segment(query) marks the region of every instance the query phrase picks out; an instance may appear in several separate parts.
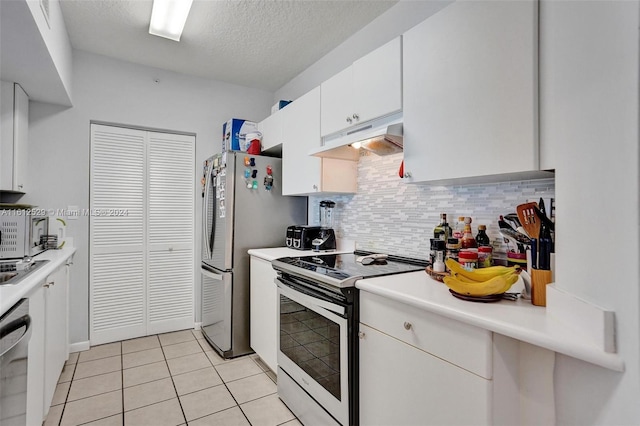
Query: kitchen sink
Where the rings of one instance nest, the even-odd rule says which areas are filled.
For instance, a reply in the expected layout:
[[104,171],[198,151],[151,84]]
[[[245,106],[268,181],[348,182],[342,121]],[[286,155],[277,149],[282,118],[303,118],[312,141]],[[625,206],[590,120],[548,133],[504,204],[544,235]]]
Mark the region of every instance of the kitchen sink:
[[[9,265],[9,267],[15,266],[14,270],[10,271],[0,272],[0,286],[11,285],[15,285],[19,283],[26,277],[30,274],[38,269],[50,260],[38,260],[31,262],[22,269],[19,268],[23,266],[20,262],[16,261],[14,265]],[[7,266],[6,262],[3,266]]]

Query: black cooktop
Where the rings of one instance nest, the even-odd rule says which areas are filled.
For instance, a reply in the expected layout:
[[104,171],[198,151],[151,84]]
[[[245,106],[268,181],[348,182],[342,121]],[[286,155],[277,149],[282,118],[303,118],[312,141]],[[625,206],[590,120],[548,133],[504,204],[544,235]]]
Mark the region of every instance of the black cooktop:
[[356,280],[423,270],[427,265],[427,261],[419,259],[414,259],[390,255],[386,259],[374,262],[366,265],[356,261],[359,257],[371,254],[371,252],[357,251],[353,253],[339,254],[325,254],[280,258],[273,262],[275,269],[295,274],[296,269],[309,278],[314,277],[322,281],[342,287],[352,285]]

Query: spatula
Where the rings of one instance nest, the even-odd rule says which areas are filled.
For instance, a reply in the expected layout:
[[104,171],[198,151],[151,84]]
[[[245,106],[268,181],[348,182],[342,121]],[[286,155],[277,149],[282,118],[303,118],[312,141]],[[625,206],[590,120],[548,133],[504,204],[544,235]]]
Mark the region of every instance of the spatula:
[[541,220],[536,216],[535,209],[539,206],[534,202],[522,204],[517,206],[517,213],[521,223],[526,232],[533,238],[539,238]]

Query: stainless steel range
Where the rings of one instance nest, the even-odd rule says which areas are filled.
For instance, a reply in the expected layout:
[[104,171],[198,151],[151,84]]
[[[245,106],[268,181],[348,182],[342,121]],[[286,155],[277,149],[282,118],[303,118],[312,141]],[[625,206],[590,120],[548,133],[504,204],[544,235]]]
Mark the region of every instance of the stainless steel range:
[[278,274],[276,281],[278,288],[279,304],[278,387],[279,396],[305,425],[358,425],[358,334],[359,312],[358,291],[355,287],[356,280],[421,270],[426,266],[426,261],[361,252],[346,254],[326,254],[313,256],[281,258],[271,262]]

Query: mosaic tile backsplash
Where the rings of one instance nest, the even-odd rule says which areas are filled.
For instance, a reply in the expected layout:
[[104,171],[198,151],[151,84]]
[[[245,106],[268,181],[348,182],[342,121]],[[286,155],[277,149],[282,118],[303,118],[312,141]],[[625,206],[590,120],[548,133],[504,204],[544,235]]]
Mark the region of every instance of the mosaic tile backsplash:
[[459,216],[471,216],[473,235],[477,235],[477,225],[482,224],[487,225],[487,233],[491,240],[495,254],[499,256],[516,247],[513,242],[506,244],[499,233],[498,220],[500,215],[515,213],[517,205],[530,201],[538,201],[542,196],[548,208],[548,200],[555,197],[555,179],[513,181],[504,183],[450,186],[438,186],[419,184],[408,184],[398,177],[398,169],[403,157],[402,153],[383,157],[368,153],[361,155],[358,165],[358,193],[354,195],[309,196],[309,224],[319,224],[319,202],[328,198],[336,202],[334,226],[338,237],[355,241],[358,249],[368,250],[426,259],[429,252],[429,239],[433,237],[433,229],[439,222],[440,213],[446,213],[449,225],[454,227]]

